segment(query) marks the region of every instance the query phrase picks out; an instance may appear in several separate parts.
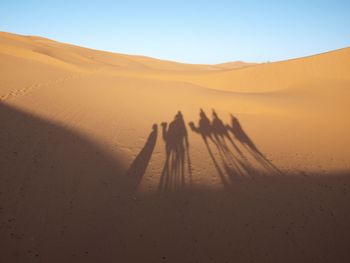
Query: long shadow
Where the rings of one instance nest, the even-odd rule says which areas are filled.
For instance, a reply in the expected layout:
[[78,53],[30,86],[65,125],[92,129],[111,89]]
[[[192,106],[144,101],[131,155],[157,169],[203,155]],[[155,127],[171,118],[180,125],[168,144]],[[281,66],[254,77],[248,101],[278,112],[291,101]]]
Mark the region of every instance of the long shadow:
[[[212,113],[212,132],[214,135],[214,142],[216,145],[224,167],[227,173],[229,179],[231,183],[234,183],[234,180],[236,180],[237,176],[245,176],[250,175],[249,170],[252,170],[252,166],[248,161],[246,157],[242,152],[237,146],[231,137],[225,124],[219,117],[215,110],[213,108]],[[250,166],[250,169],[245,169]]]
[[228,129],[239,142],[248,150],[249,150],[252,155],[258,162],[268,170],[271,172],[276,172],[280,174],[282,173],[279,169],[268,160],[256,146],[254,143],[243,129],[239,121],[236,117],[231,114],[231,126],[226,125]]
[[215,137],[217,138],[218,136],[214,134],[214,133],[211,122],[205,113],[201,108],[200,111],[200,117],[197,128],[194,122],[190,122],[189,125],[192,131],[199,134],[202,138],[213,163],[220,177],[222,183],[223,183],[224,187],[228,187],[229,183],[226,178],[224,173],[214,155],[209,144],[209,140],[211,142],[218,147],[218,145],[214,138]]
[[191,184],[192,180],[191,163],[189,153],[189,145],[187,131],[183,116],[180,110],[175,116],[173,121],[169,125],[165,122],[162,123],[162,136],[165,143],[165,147],[166,155],[165,163],[162,171],[158,188],[159,191],[170,190],[176,190],[184,188],[186,185],[185,160],[187,163],[187,167],[189,174],[189,184]]
[[158,127],[155,123],[152,127],[152,131],[149,136],[143,148],[134,160],[130,166],[128,170],[126,175],[127,177],[128,186],[131,191],[136,191],[145,173],[152,155],[153,151],[155,147],[158,133]]
[[[229,188],[240,178],[246,176],[252,177],[260,173],[248,159],[235,142],[234,139],[239,143],[245,147],[248,147],[249,152],[264,168],[269,173],[280,171],[262,155],[264,154],[259,151],[240,126],[240,130],[238,130],[236,124],[238,120],[235,123],[234,129],[228,125],[225,125],[213,108],[212,113],[212,122],[206,115],[202,108],[200,111],[200,118],[197,128],[193,122],[189,123],[191,130],[201,135],[203,139],[209,154],[217,171],[224,186],[224,187]],[[216,157],[211,148],[210,143],[217,149],[218,157]],[[237,136],[231,137],[230,132],[234,131]]]
[[[285,262],[289,263],[298,262],[306,263],[311,262],[349,262],[350,258],[348,247],[350,240],[349,222],[350,214],[347,201],[350,196],[350,180],[349,173],[330,174],[326,176],[320,176],[314,173],[309,176],[302,176],[295,174],[280,176],[269,176],[259,177],[254,180],[245,177],[233,184],[230,191],[220,191],[200,189],[192,189],[191,191],[169,192],[165,195],[148,195],[141,198],[130,222],[131,226],[137,225],[137,229],[130,227],[132,231],[123,231],[128,238],[130,246],[125,248],[125,253],[130,255],[129,262],[139,262],[143,260],[149,262],[273,262]],[[136,247],[148,253],[140,255],[134,252]]]
[[[64,259],[74,253],[83,253],[90,250],[93,246],[101,247],[98,240],[108,233],[105,227],[106,221],[117,212],[109,206],[113,196],[125,192],[122,177],[126,170],[121,157],[105,151],[99,145],[75,131],[63,127],[8,105],[0,103],[0,237],[0,262],[69,262]],[[59,253],[51,249],[60,246]],[[76,247],[76,252],[72,252],[72,247]]]
[[[86,263],[105,262],[209,262],[290,262],[350,263],[349,245],[350,241],[350,212],[349,208],[350,192],[350,171],[325,174],[286,174],[282,176],[262,176],[253,181],[245,177],[231,185],[231,192],[204,188],[189,188],[185,191],[169,191],[165,194],[147,192],[131,196],[125,191],[124,176],[126,170],[121,160],[100,148],[96,143],[73,131],[9,106],[0,103],[0,262],[32,262],[69,263],[82,262]],[[203,132],[212,150],[216,147],[207,134]],[[220,168],[225,176],[225,168]]]
[[227,127],[219,117],[215,110],[213,110],[212,113],[213,117],[212,124],[212,131],[216,140],[216,141],[220,146],[222,148],[225,150],[229,149],[228,148],[226,140],[228,140],[232,146],[233,146],[235,151],[242,157],[244,157],[243,153],[240,150],[236,145],[233,140],[230,136]]

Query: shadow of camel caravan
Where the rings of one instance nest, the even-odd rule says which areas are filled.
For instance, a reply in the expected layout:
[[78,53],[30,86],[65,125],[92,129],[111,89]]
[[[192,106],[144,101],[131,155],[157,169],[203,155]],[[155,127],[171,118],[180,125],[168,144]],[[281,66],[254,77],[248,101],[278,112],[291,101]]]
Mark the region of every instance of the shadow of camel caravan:
[[[212,120],[209,119],[203,109],[200,109],[198,125],[197,127],[193,121],[188,124],[192,131],[200,135],[204,142],[210,157],[216,169],[224,187],[228,188],[237,180],[245,176],[251,177],[262,173],[269,174],[282,174],[258,149],[239,123],[238,119],[231,115],[232,126],[224,124],[215,110],[212,110]],[[240,144],[242,148],[248,149],[245,154],[238,146]],[[216,153],[215,155],[212,147],[214,147]],[[255,161],[251,161],[252,157]]]

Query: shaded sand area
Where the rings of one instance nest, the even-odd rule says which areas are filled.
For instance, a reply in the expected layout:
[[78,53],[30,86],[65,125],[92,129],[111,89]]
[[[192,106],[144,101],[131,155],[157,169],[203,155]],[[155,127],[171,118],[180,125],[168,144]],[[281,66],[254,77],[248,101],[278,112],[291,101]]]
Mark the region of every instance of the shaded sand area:
[[303,58],[273,63],[253,64],[239,62],[216,65],[191,65],[139,56],[122,55],[78,47],[42,38],[0,33],[0,262],[283,262],[349,262],[350,222],[350,140],[348,134],[350,126],[350,48]]

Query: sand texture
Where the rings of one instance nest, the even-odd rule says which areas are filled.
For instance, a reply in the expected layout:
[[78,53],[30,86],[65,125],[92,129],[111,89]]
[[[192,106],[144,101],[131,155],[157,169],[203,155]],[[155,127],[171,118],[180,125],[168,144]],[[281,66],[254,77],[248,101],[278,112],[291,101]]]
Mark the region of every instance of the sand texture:
[[292,262],[350,262],[350,136],[350,48],[292,60],[262,64],[238,62],[209,65],[186,64],[140,56],[125,55],[83,48],[39,37],[18,35],[0,32],[0,262]]

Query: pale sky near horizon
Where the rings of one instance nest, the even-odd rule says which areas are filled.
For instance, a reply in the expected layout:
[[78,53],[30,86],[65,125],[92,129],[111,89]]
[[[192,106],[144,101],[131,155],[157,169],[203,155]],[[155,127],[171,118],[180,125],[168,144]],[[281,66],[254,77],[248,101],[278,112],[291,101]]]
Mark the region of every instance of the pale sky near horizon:
[[120,1],[104,0],[94,1],[84,0],[67,1],[33,0],[0,0],[0,31],[29,35],[38,35],[60,41],[87,47],[121,53],[142,55],[190,63],[205,63],[210,64],[239,60],[254,62],[276,61],[310,55],[345,47],[350,45],[350,0],[321,0],[317,1],[295,0],[250,0],[245,1],[231,0],[170,0],[128,0]]

